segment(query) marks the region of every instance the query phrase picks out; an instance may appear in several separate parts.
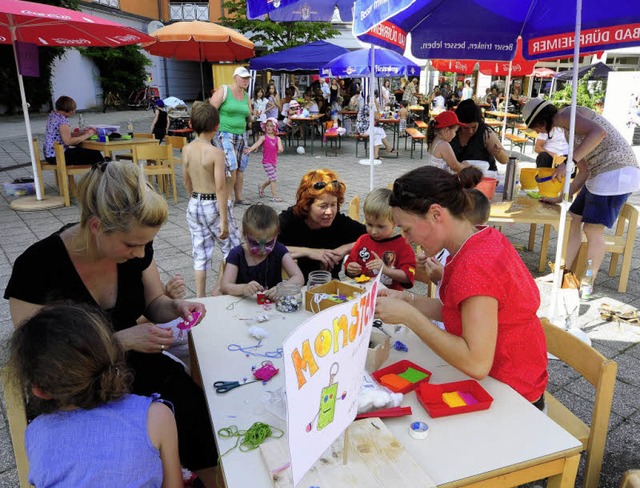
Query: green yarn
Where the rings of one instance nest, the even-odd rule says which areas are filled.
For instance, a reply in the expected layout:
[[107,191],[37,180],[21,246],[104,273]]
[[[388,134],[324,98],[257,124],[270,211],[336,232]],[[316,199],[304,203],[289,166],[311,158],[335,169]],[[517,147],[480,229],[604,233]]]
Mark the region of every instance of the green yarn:
[[245,452],[251,451],[257,449],[268,437],[280,438],[284,435],[283,431],[275,427],[259,422],[255,422],[249,429],[241,431],[234,425],[219,429],[217,434],[222,438],[231,438],[236,437],[236,444],[219,457],[222,457],[233,450],[239,447],[240,451]]

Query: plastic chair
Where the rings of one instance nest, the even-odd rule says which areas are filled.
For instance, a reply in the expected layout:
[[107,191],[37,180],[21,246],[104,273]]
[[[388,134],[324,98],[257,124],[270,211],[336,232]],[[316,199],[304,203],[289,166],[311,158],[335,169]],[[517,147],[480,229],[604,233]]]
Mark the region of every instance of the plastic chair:
[[[619,215],[614,235],[605,235],[605,251],[612,254],[608,273],[611,277],[615,276],[617,272],[619,256],[622,256],[622,261],[618,291],[622,293],[626,293],[631,266],[633,252],[637,230],[638,219],[639,213],[638,209],[629,203],[625,203]],[[576,267],[575,272],[578,277],[582,277],[586,266],[587,256],[587,243],[586,238],[583,234],[582,243],[576,261]]]
[[[177,193],[173,149],[170,144],[164,145],[156,145],[146,144],[134,146],[133,151],[134,162],[140,165],[147,177],[157,176],[158,180],[158,186],[161,191],[164,189],[168,197],[169,191],[168,184],[164,185],[167,177],[171,183],[174,203],[177,203]],[[145,160],[146,164],[141,163]]]
[[545,400],[548,410],[548,416],[575,437],[582,442],[586,455],[583,483],[583,488],[598,488],[614,391],[617,368],[617,363],[605,357],[595,349],[567,331],[552,324],[545,318],[541,318],[542,325],[546,339],[548,352],[552,354],[583,376],[595,389],[594,403],[590,425],[586,424],[558,400],[549,393],[545,391]]
[[6,412],[16,465],[17,469],[20,488],[27,488],[31,486],[28,482],[29,465],[26,452],[25,439],[25,431],[27,426],[26,399],[24,393],[13,379],[8,366],[4,366],[0,372],[6,405]]
[[57,175],[60,194],[64,199],[65,206],[70,206],[70,198],[71,194],[75,194],[75,175],[80,175],[90,171],[92,165],[73,165],[67,166],[66,163],[64,146],[61,145],[55,142],[54,147],[56,159]]

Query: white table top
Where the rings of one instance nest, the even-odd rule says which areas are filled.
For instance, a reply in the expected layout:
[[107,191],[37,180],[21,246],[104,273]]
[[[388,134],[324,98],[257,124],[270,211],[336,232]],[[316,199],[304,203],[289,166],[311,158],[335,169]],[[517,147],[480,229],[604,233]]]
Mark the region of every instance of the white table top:
[[[418,401],[414,391],[406,395],[401,405],[412,407],[414,415],[384,420],[385,424],[437,485],[443,484],[576,448],[580,443],[508,386],[492,378],[486,378],[480,382],[494,399],[489,410],[432,419]],[[258,420],[285,430],[286,423],[266,411],[263,402],[265,392],[274,391],[284,385],[283,359],[273,359],[274,366],[282,370],[265,386],[258,382],[235,389],[225,394],[216,394],[211,384],[218,380],[241,380],[245,377],[252,378],[251,366],[259,366],[265,358],[247,357],[241,352],[227,351],[228,344],[254,345],[258,342],[249,336],[248,329],[255,322],[241,319],[256,317],[265,311],[252,300],[226,296],[200,299],[207,307],[207,316],[192,332],[219,451],[223,453],[235,444],[235,439],[220,439],[216,430],[235,424],[240,429],[247,429]],[[408,354],[392,350],[387,365],[402,359],[409,359],[432,372],[431,384],[469,379],[466,375],[448,365],[428,348],[410,331],[402,326],[396,334],[394,326],[385,325],[385,329],[393,336],[392,341],[401,340],[409,347]],[[271,480],[258,451],[242,452],[236,449],[221,459],[228,488],[271,487]],[[277,312],[274,307],[269,313],[270,320],[259,325],[269,332],[269,337],[263,340],[262,352],[272,351],[280,347],[285,337],[310,314],[304,311],[288,314]],[[409,422],[420,419],[429,425],[429,437],[424,440],[413,440],[408,433]],[[234,303],[233,310],[226,310],[230,303]]]

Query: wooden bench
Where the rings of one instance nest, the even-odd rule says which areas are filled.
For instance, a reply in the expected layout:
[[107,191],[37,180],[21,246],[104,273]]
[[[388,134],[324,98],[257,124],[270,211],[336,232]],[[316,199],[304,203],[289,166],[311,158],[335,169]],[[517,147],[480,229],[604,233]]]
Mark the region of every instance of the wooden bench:
[[423,155],[424,141],[426,140],[426,136],[417,129],[413,128],[406,128],[405,130],[408,136],[405,140],[405,151],[407,148],[407,142],[410,136],[411,140],[411,151],[410,158],[413,159],[413,155],[415,148],[416,144],[420,143],[421,149],[421,153],[420,158],[422,159]]
[[360,142],[364,143],[364,149],[366,154],[368,150],[368,146],[369,136],[366,134],[355,133],[353,136],[356,142],[356,158],[360,157],[359,156],[358,153],[358,149]]
[[512,134],[505,134],[504,138],[509,140],[511,144],[511,150],[515,146],[520,148],[520,153],[522,154],[528,140],[526,137],[524,137]]
[[425,130],[428,128],[428,124],[421,120],[416,120],[414,124],[416,125],[414,126],[420,130]]
[[326,129],[322,137],[323,142],[325,149],[325,156],[329,157],[328,156],[329,148],[333,150],[336,157],[338,156],[338,150],[341,149],[341,135],[337,131],[333,131],[330,129]]
[[495,129],[499,132],[501,132],[503,124],[502,122],[496,119],[487,119],[486,121],[485,119],[485,124]]

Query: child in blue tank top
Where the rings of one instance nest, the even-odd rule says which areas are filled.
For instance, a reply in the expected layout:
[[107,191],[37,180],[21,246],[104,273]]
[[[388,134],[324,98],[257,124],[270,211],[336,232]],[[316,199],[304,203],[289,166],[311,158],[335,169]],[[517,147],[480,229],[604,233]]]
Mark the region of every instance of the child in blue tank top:
[[179,458],[176,423],[170,408],[152,398],[128,394],[132,376],[126,365],[124,353],[104,318],[97,310],[78,305],[61,305],[45,308],[24,323],[14,332],[10,342],[9,366],[14,378],[30,396],[30,403],[39,415],[27,427],[25,437],[29,468],[29,483],[39,488],[58,487],[105,487],[109,486],[181,488],[183,484]]

